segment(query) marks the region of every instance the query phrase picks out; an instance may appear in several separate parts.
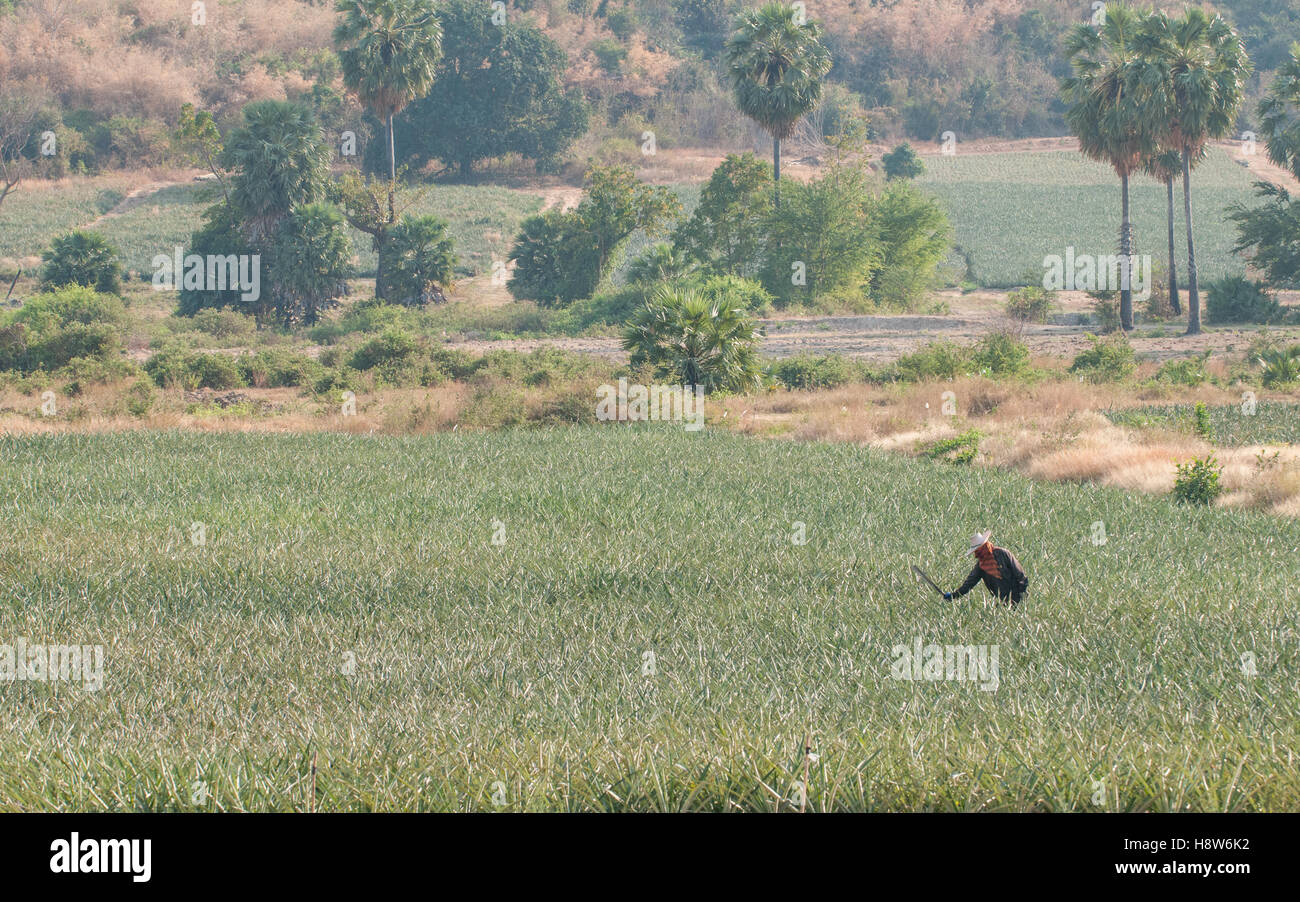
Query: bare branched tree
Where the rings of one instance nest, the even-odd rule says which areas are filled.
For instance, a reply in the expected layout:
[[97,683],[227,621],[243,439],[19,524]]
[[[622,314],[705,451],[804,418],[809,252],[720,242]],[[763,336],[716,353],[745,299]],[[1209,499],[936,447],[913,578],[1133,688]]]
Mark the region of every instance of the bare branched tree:
[[30,162],[22,156],[22,151],[30,139],[36,116],[36,106],[30,101],[12,95],[0,97],[0,205],[30,171]]

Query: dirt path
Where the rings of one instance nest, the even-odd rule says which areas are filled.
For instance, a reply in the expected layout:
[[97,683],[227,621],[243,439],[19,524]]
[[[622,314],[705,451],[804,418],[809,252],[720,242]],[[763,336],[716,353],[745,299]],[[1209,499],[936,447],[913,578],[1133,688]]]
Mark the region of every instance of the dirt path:
[[91,229],[108,220],[119,217],[143,204],[153,195],[168,188],[195,183],[199,170],[194,170],[183,177],[149,181],[130,189],[122,199],[110,209],[101,214],[82,228]]

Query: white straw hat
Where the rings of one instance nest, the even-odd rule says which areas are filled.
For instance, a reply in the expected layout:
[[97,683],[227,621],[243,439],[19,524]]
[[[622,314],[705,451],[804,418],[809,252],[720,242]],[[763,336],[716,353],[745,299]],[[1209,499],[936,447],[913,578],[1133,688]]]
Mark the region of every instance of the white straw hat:
[[973,555],[975,550],[987,542],[991,538],[992,532],[989,530],[981,534],[977,532],[970,540],[970,546],[966,554]]

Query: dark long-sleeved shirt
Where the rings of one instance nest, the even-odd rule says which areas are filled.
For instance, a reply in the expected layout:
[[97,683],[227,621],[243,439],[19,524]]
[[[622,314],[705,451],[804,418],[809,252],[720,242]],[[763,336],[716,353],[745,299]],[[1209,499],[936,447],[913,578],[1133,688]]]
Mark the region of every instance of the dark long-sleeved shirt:
[[977,563],[961,586],[953,593],[954,597],[961,597],[970,591],[982,579],[987,589],[1001,600],[1009,599],[1013,605],[1019,603],[1027,589],[1028,578],[1020,564],[1013,554],[1005,549],[994,547],[993,553],[1001,575],[1001,579],[996,579],[984,571]]

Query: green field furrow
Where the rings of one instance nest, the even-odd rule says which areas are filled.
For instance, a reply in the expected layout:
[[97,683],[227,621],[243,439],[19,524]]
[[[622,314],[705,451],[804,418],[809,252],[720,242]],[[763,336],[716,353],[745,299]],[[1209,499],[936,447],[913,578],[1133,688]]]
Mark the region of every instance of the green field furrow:
[[[1091,809],[1099,786],[1107,810],[1300,808],[1300,637],[1297,633],[1300,522],[1082,486],[1042,485],[996,470],[961,471],[842,444],[768,442],[671,428],[575,428],[411,438],[142,432],[0,439],[0,641],[105,645],[103,689],[61,682],[0,682],[8,729],[0,739],[0,809],[307,809],[311,757],[318,755],[317,809],[491,809],[499,788],[509,809],[768,809],[788,806],[806,732],[819,757],[809,776],[811,809]],[[1022,559],[1032,577],[1028,600],[1016,611],[995,607],[981,591],[947,604],[910,581],[912,562],[949,587],[965,574],[964,539],[985,524]],[[896,680],[894,648],[915,643],[998,646],[997,682]],[[1090,542],[1094,522],[1105,523],[1106,544]],[[192,524],[204,524],[205,544],[192,542]]]

